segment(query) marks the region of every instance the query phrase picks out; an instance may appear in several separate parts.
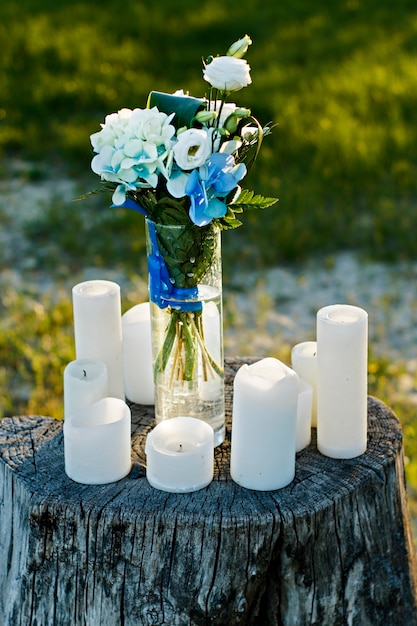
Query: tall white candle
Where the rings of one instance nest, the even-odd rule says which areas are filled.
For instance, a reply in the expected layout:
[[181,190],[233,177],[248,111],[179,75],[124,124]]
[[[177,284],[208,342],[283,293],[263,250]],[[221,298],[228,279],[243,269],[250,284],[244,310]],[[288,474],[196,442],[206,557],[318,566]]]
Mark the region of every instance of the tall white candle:
[[108,375],[106,365],[101,361],[89,359],[80,359],[69,362],[64,371],[64,415],[66,419],[72,413],[78,410],[94,403],[108,396]]
[[297,407],[297,420],[296,443],[296,452],[300,451],[309,445],[311,441],[311,424],[313,396],[313,390],[310,384],[305,380],[299,377],[299,391]]
[[353,458],[365,452],[367,443],[367,358],[368,314],[362,309],[351,305],[337,304],[319,309],[317,316],[317,426],[318,448],[324,455],[335,458]]
[[306,341],[293,346],[291,354],[291,359],[292,367],[297,374],[311,385],[313,391],[312,412],[312,426],[317,427],[317,341]]
[[108,370],[108,381],[109,395],[123,399],[125,399],[122,354],[122,338],[120,288],[118,284],[104,280],[92,280],[77,284],[73,289],[73,306],[76,359],[95,359],[103,361],[106,365]]
[[238,370],[234,382],[234,391],[232,425],[231,460],[231,475],[234,481],[246,488],[258,490],[274,490],[284,487],[293,480],[295,472],[296,427],[299,384],[299,378],[295,372],[277,359],[267,358],[250,365],[245,364]]
[[119,398],[107,397],[70,415],[64,422],[64,444],[65,470],[69,478],[77,482],[87,484],[103,484],[117,481],[124,477],[130,472],[131,466],[131,415],[129,407]]
[[[203,316],[204,339],[205,345],[208,352],[215,362],[223,367],[223,352],[222,329],[220,311],[216,303],[212,301],[203,303]],[[218,398],[222,390],[223,381],[212,368],[206,374],[207,379],[200,385],[200,399],[209,401]],[[200,376],[204,377],[203,370]],[[202,370],[202,364],[199,364]]]
[[154,403],[154,391],[151,336],[150,305],[148,301],[134,306],[123,314],[122,319],[123,353],[123,362],[125,389],[126,396],[131,401],[139,404],[150,405]]
[[212,481],[214,465],[214,432],[211,426],[204,422],[195,418],[183,416],[162,421],[148,434],[145,447],[147,458],[147,478],[150,484],[157,489],[169,492],[182,493],[191,492],[204,488]]

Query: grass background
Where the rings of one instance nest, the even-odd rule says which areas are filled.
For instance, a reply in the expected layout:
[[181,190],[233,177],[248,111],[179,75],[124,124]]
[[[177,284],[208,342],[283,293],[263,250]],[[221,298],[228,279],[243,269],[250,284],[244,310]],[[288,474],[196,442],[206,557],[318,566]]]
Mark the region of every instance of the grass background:
[[[416,159],[417,109],[417,11],[414,0],[400,0],[393,5],[389,0],[325,0],[317,5],[307,0],[266,4],[259,0],[204,1],[170,0],[155,3],[127,0],[122,8],[109,0],[88,2],[39,0],[2,1],[0,77],[0,149],[4,156],[23,152],[31,158],[61,161],[82,177],[89,171],[90,155],[89,135],[98,129],[106,114],[124,107],[144,106],[150,89],[171,92],[181,87],[196,96],[204,95],[205,84],[201,76],[201,59],[211,54],[224,53],[230,43],[248,31],[254,42],[247,56],[252,68],[253,85],[236,94],[237,103],[250,107],[263,124],[272,121],[279,126],[265,144],[260,161],[247,182],[264,194],[281,198],[278,208],[258,216],[250,215],[241,234],[252,265],[304,258],[315,252],[330,252],[341,247],[359,248],[375,256],[391,259],[415,254],[417,167]],[[257,243],[268,234],[272,241],[263,247]],[[97,185],[93,177],[86,188]]]
[[[232,42],[247,32],[254,40],[247,57],[252,69],[253,85],[234,95],[237,104],[249,107],[262,123],[278,123],[244,185],[281,200],[273,209],[246,215],[242,229],[224,237],[223,248],[226,285],[229,272],[287,263],[301,263],[313,254],[325,257],[343,249],[357,250],[365,257],[391,261],[416,258],[417,208],[417,7],[414,0],[333,0],[265,3],[259,0],[200,0],[126,1],[122,4],[106,1],[3,0],[0,28],[0,177],[9,178],[13,159],[24,159],[32,164],[20,174],[19,183],[61,176],[63,172],[78,181],[80,194],[97,186],[97,178],[91,173],[89,135],[97,130],[105,115],[124,107],[144,107],[150,89],[171,92],[181,87],[196,96],[204,96],[205,85],[201,75],[201,58],[224,52]],[[41,412],[55,415],[62,392],[62,366],[73,357],[71,304],[66,293],[36,295],[18,293],[11,288],[0,296],[0,412]],[[49,272],[58,283],[86,266],[123,268],[128,276],[143,270],[143,222],[127,211],[110,211],[101,196],[81,203],[58,200],[44,207],[44,212],[25,223],[24,230],[36,250],[35,269]],[[407,469],[410,486],[417,487],[417,454],[415,404],[395,393],[395,382],[407,365],[370,357],[370,390],[393,406],[402,419],[406,437]]]

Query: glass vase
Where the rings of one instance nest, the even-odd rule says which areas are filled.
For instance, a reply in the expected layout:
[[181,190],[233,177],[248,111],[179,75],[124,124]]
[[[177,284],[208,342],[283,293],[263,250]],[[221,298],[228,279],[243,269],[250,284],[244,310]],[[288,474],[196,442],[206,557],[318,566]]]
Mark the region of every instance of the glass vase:
[[225,434],[224,401],[224,368],[223,351],[221,242],[220,229],[212,224],[200,228],[192,223],[185,225],[163,225],[147,220],[146,224],[152,339],[152,347],[155,393],[155,416],[157,423],[165,419],[181,416],[190,416],[203,420],[213,427],[216,446],[222,443]]

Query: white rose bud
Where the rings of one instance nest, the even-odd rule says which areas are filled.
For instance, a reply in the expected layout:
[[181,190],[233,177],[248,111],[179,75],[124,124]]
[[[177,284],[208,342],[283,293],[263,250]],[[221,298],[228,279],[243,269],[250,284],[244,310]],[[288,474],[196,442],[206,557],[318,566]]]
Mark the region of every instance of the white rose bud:
[[227,52],[227,56],[231,56],[237,58],[242,58],[246,53],[248,48],[252,43],[251,39],[247,34],[245,36],[232,44]]
[[220,56],[214,58],[210,63],[205,66],[203,73],[204,80],[211,84],[214,88],[227,92],[239,90],[251,84],[250,67],[246,60],[241,59],[231,56]]
[[250,116],[251,114],[250,109],[242,108],[236,108],[231,115],[228,116],[224,124],[224,129],[230,133],[235,133],[239,124],[240,120]]
[[215,111],[201,110],[202,111],[198,111],[194,117],[194,120],[200,123],[206,123],[210,121],[211,121],[217,117],[217,113]]

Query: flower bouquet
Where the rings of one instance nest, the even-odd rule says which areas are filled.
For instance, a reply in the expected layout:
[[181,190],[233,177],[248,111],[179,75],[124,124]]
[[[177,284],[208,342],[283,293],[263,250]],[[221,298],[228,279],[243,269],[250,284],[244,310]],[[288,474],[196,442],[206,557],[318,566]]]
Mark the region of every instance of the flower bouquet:
[[221,313],[221,277],[220,232],[242,225],[237,215],[247,209],[264,208],[276,202],[276,198],[266,198],[244,189],[239,185],[258,155],[264,136],[270,132],[270,126],[262,127],[249,110],[227,101],[228,96],[251,83],[250,68],[244,56],[252,40],[246,35],[231,46],[225,56],[209,57],[203,64],[203,78],[209,84],[206,97],[195,98],[181,91],[169,94],[154,91],[149,94],[146,108],[123,109],[106,117],[100,131],[90,136],[94,154],[91,169],[101,177],[101,190],[111,190],[113,205],[137,210],[146,216],[149,283],[152,319],[155,393],[156,420],[183,414],[199,417],[211,423],[218,434],[217,443],[221,443],[224,428],[223,387],[223,355]]

